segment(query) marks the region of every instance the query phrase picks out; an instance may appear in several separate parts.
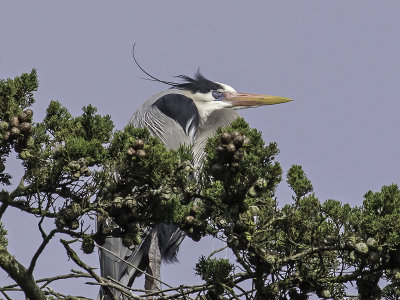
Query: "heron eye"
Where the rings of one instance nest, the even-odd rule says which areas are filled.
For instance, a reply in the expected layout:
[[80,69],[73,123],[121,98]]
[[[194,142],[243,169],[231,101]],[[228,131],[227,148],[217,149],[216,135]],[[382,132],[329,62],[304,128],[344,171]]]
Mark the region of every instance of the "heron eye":
[[220,100],[221,97],[222,99],[223,93],[216,91],[212,91],[212,95],[215,99],[216,100]]

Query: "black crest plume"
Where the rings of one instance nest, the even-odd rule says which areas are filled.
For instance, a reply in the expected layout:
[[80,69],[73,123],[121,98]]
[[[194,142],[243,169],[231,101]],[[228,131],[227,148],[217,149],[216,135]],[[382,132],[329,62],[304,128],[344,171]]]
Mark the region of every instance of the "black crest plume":
[[215,90],[222,89],[222,86],[219,84],[209,80],[203,76],[200,72],[200,70],[198,70],[195,74],[194,78],[184,75],[180,75],[176,77],[183,79],[185,82],[178,84],[175,86],[176,88],[189,90],[194,93],[198,92],[202,93],[206,93],[212,91],[210,90]]
[[202,93],[206,93],[212,90],[222,89],[222,86],[219,84],[209,80],[202,75],[198,69],[193,78],[186,75],[180,75],[175,77],[182,79],[185,82],[179,83],[168,81],[161,80],[150,74],[139,64],[135,56],[134,50],[136,44],[134,44],[132,50],[133,58],[136,64],[143,73],[150,77],[149,81],[150,80],[162,83],[169,85],[174,88],[185,90],[188,90],[194,93],[198,92]]

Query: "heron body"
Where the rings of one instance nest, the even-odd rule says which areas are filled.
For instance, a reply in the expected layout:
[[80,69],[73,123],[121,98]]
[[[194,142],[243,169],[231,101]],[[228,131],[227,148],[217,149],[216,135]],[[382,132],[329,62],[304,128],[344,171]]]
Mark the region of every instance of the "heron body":
[[[198,167],[201,163],[204,156],[204,149],[207,139],[213,136],[219,127],[226,127],[239,116],[234,109],[281,103],[292,100],[287,98],[264,95],[238,93],[228,85],[208,80],[198,71],[193,79],[187,76],[179,76],[185,81],[181,83],[163,82],[172,86],[172,88],[155,95],[148,100],[134,113],[129,122],[133,127],[147,128],[153,136],[157,137],[168,149],[177,149],[182,145],[191,146],[193,154],[193,164]],[[100,250],[100,262],[101,272],[103,277],[109,276],[117,280],[124,285],[131,286],[135,278],[143,274],[119,258],[124,259],[141,270],[145,270],[154,277],[158,278],[161,261],[172,262],[176,261],[176,254],[185,235],[175,224],[157,224],[149,233],[142,243],[134,249],[127,248],[122,245],[121,238],[108,237],[104,246],[108,251]],[[160,285],[156,280],[153,285],[145,288],[150,289],[159,289]],[[119,293],[115,292],[118,299],[124,299]],[[108,295],[103,295],[103,299],[107,299]]]

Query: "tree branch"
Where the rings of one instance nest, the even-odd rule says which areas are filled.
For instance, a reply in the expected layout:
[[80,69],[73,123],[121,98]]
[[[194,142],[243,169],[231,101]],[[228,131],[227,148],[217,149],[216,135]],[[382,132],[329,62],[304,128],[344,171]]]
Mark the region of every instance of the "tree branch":
[[[44,283],[41,287],[41,289],[45,288],[47,285],[54,281],[66,279],[75,278],[93,278],[90,274],[72,270],[73,273],[66,274],[62,275],[58,275],[53,277],[48,277],[37,280],[36,281],[37,284],[44,282]],[[19,285],[17,284],[14,284],[6,286],[0,288],[0,291],[21,291],[21,289],[15,289],[19,287]]]
[[0,202],[4,203],[1,205],[0,209],[0,213],[4,213],[5,209],[9,206],[17,208],[28,213],[33,214],[39,216],[40,216],[52,218],[58,217],[56,213],[52,213],[48,211],[40,209],[41,208],[33,208],[26,204],[26,202],[22,200],[11,200],[1,199],[0,197]]
[[214,255],[217,253],[218,253],[228,248],[228,246],[225,246],[219,249],[217,249],[211,252],[207,257],[207,259],[209,259]]
[[43,292],[36,283],[31,273],[28,273],[26,268],[22,265],[12,256],[10,254],[6,249],[0,249],[0,267],[7,272],[10,277],[19,285],[24,293],[25,293],[26,297],[32,300],[42,300],[46,299]]
[[34,270],[36,263],[40,255],[43,251],[49,242],[54,236],[57,231],[56,229],[53,229],[43,240],[41,244],[32,258],[29,268],[27,270],[28,273],[32,274],[33,270]]

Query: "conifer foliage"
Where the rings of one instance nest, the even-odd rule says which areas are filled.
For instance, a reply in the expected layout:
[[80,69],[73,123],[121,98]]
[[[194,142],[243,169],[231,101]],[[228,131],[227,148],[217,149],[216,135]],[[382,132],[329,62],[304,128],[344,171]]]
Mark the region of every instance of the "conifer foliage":
[[[286,174],[286,180],[293,192],[292,202],[280,207],[274,191],[284,175],[276,157],[279,151],[276,143],[265,144],[259,131],[250,128],[243,119],[238,119],[226,128],[220,128],[215,136],[209,139],[202,168],[196,170],[192,164],[191,149],[183,147],[177,150],[168,150],[145,129],[139,129],[128,126],[122,130],[115,130],[110,116],[100,116],[92,105],[84,107],[80,116],[75,117],[59,102],[51,101],[41,122],[33,119],[34,92],[38,89],[36,70],[28,74],[0,81],[0,183],[3,189],[0,193],[0,221],[6,210],[18,209],[36,218],[42,239],[39,249],[30,249],[26,254],[32,256],[29,265],[23,265],[8,251],[6,225],[0,222],[0,267],[15,281],[15,285],[7,286],[0,282],[0,292],[6,299],[11,291],[19,290],[30,299],[75,298],[74,291],[64,295],[39,283],[44,281],[33,276],[38,260],[49,243],[58,243],[57,234],[69,237],[60,241],[69,256],[81,270],[47,279],[49,284],[59,279],[85,277],[104,287],[119,288],[128,299],[144,299],[151,296],[163,299],[305,299],[312,295],[327,299],[343,299],[350,296],[348,287],[352,283],[358,291],[352,295],[364,299],[398,299],[400,295],[400,191],[397,185],[384,186],[379,192],[366,192],[362,206],[355,207],[330,199],[321,202],[313,192],[313,186],[300,165],[293,165]],[[85,256],[103,245],[107,236],[120,237],[125,246],[132,247],[140,244],[149,228],[160,222],[177,224],[195,243],[205,236],[213,236],[224,242],[232,254],[229,258],[219,259],[216,251],[200,258],[193,271],[203,280],[203,285],[170,287],[147,296],[143,291],[120,287],[108,278],[102,278],[99,273],[85,263]],[[23,175],[17,186],[12,186],[10,180],[12,175],[6,167],[7,160],[19,160],[23,169]],[[76,252],[70,246],[79,242],[82,252]],[[45,220],[52,220],[52,226],[42,226]]]

